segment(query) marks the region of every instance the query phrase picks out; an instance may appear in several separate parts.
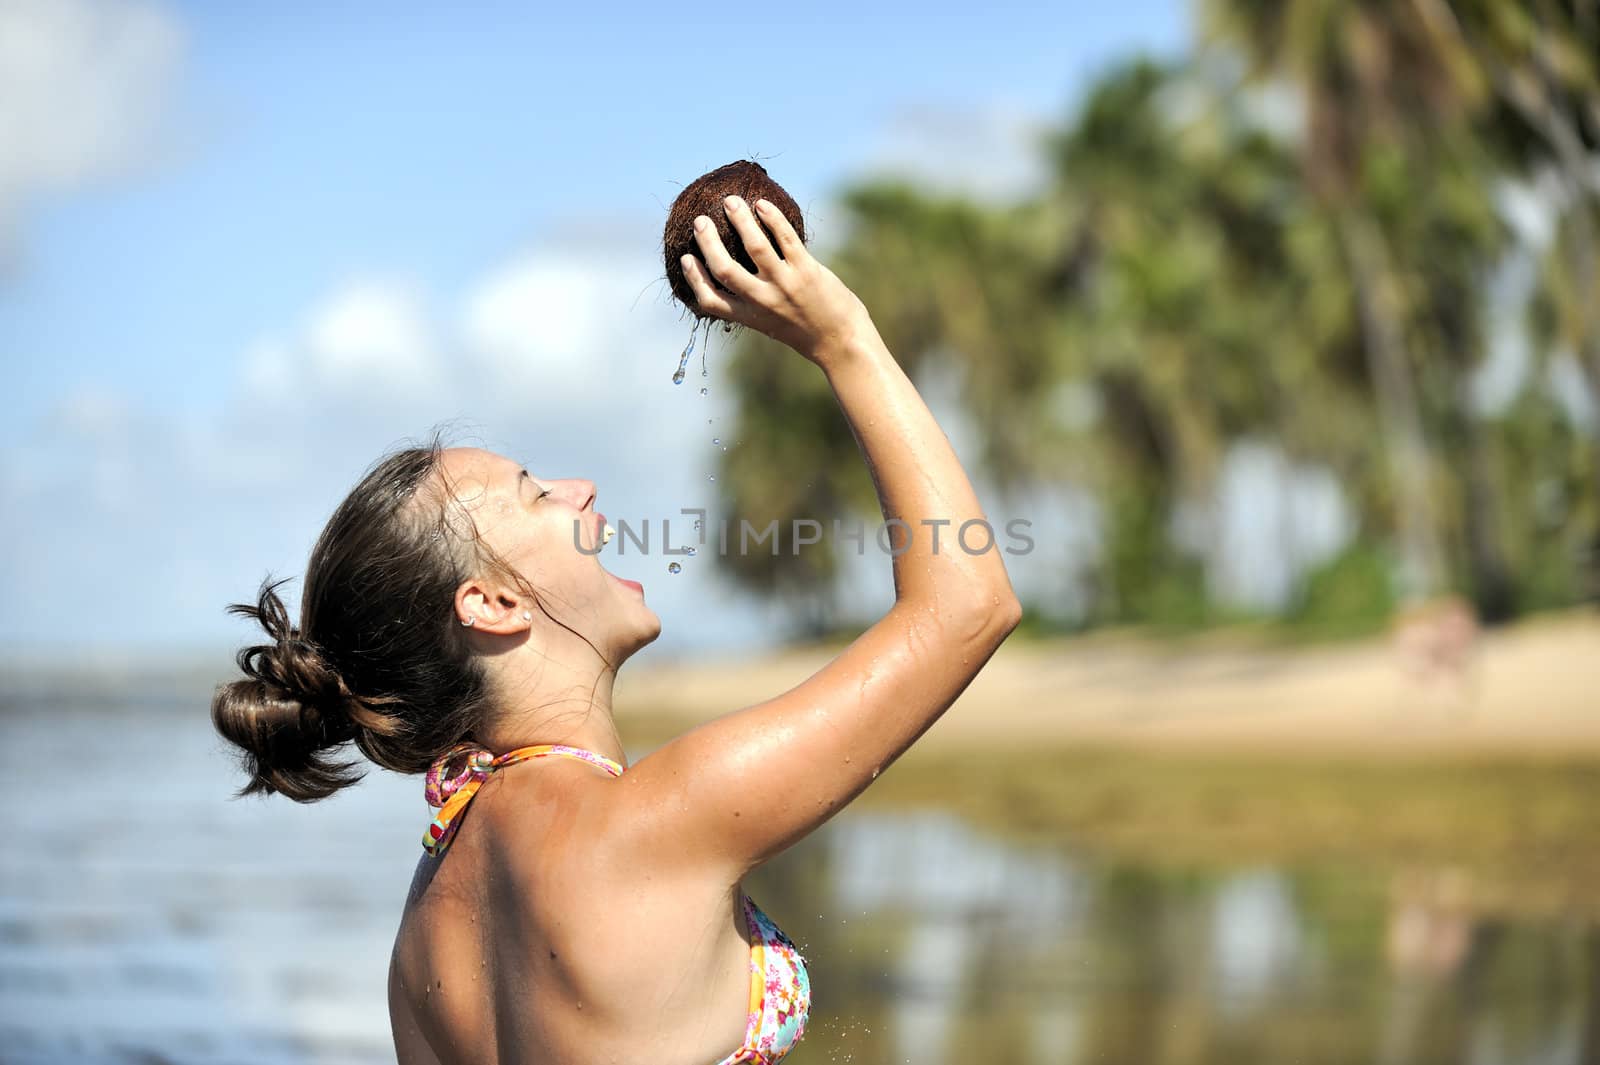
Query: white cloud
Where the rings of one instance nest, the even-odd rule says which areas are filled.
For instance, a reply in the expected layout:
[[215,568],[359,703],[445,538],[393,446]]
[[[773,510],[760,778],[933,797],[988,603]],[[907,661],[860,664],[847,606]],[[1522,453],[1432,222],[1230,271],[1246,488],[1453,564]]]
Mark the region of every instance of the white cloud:
[[[660,549],[660,520],[674,519],[673,542],[687,539],[681,508],[718,506],[708,475],[727,400],[718,370],[722,334],[714,333],[706,398],[695,382],[676,389],[669,381],[689,325],[672,305],[633,298],[660,269],[652,253],[591,234],[588,238],[533,248],[491,267],[456,293],[438,293],[388,277],[353,278],[334,287],[298,318],[238,352],[236,389],[224,409],[185,420],[155,418],[90,382],[62,404],[27,445],[0,456],[0,499],[15,518],[14,552],[0,562],[0,586],[9,601],[34,606],[0,613],[0,643],[49,641],[56,612],[84,644],[220,643],[232,629],[222,606],[249,595],[263,574],[298,575],[323,521],[364,468],[387,449],[440,423],[463,423],[483,445],[519,458],[542,476],[592,478],[607,516],[654,527],[653,555],[606,553],[607,569],[642,581],[666,628],[654,652],[757,644],[777,636],[770,608],[736,594],[716,576],[710,559],[685,559],[681,574],[671,575]],[[97,598],[104,606],[84,617],[69,605]]]
[[133,414],[126,400],[116,393],[93,386],[84,386],[70,392],[54,411],[53,418],[70,432],[87,437],[101,437],[125,429]]
[[280,402],[291,395],[296,381],[295,356],[289,345],[278,338],[262,338],[248,348],[242,360],[241,381],[247,394],[269,403]]
[[13,249],[28,207],[43,197],[123,174],[146,161],[160,135],[161,120],[184,47],[184,33],[170,13],[153,3],[103,0],[0,0],[0,256]]
[[330,294],[312,311],[299,333],[290,337],[272,336],[259,339],[245,354],[241,379],[247,394],[262,403],[304,405],[310,397],[321,401],[412,404],[437,394],[445,370],[419,291],[414,286],[388,279],[368,278],[348,282]]
[[402,284],[383,281],[363,281],[351,285],[333,295],[313,316],[307,331],[305,351],[315,382],[340,394],[378,389],[408,400],[423,396],[436,384],[442,368],[418,291]]
[[612,367],[595,365],[595,360],[615,361],[616,351],[597,342],[596,330],[611,332],[614,293],[606,283],[603,267],[571,257],[532,252],[489,274],[466,301],[461,326],[466,341],[486,372],[509,385],[549,389],[553,384],[578,385]]
[[901,108],[890,116],[876,141],[874,156],[867,160],[866,169],[874,175],[911,178],[926,187],[988,199],[1016,199],[1037,190],[1047,178],[1042,139],[1051,126],[1048,120],[1027,110],[997,101],[977,106],[961,107],[920,104]]

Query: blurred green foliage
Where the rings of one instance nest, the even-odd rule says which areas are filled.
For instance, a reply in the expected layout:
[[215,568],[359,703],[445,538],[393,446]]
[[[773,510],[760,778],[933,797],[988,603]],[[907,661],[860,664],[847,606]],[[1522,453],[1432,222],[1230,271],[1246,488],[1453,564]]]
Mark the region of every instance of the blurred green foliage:
[[[1173,535],[1183,511],[1212,505],[1230,448],[1267,442],[1289,462],[1333,474],[1354,516],[1355,536],[1332,559],[1302,567],[1276,616],[1302,634],[1351,635],[1380,628],[1395,605],[1459,591],[1491,622],[1596,596],[1600,531],[1600,15],[1583,2],[1451,0],[1399,5],[1373,0],[1205,0],[1192,54],[1173,64],[1134,59],[1108,70],[1040,147],[1049,182],[1023,199],[998,203],[882,180],[842,191],[843,234],[827,261],[862,297],[889,346],[914,379],[941,366],[955,369],[961,413],[977,434],[972,469],[1008,505],[1068,484],[1097,501],[1101,550],[1075,563],[1086,600],[1069,620],[1019,586],[1034,630],[1128,622],[1180,630],[1237,619],[1210,576],[1207,545]],[[874,496],[849,430],[817,372],[760,335],[743,334],[732,356],[738,423],[718,474],[730,511],[755,521],[877,516]],[[791,603],[798,629],[813,636],[838,630],[839,542],[828,538],[801,553],[731,552],[722,562],[739,582]],[[1508,394],[1485,398],[1492,337],[1524,352]],[[1530,205],[1541,225],[1514,227],[1511,203]],[[1524,298],[1508,298],[1517,269],[1530,280]]]
[[1286,617],[1295,630],[1308,635],[1333,638],[1367,635],[1382,630],[1395,604],[1389,560],[1369,544],[1357,543],[1306,575],[1299,600]]

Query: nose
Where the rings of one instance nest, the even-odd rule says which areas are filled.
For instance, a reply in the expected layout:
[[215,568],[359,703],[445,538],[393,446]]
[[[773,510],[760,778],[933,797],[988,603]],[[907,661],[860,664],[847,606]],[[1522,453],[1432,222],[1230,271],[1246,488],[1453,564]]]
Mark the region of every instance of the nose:
[[595,485],[592,481],[584,479],[571,479],[566,482],[571,500],[580,510],[589,508],[593,503],[597,494]]

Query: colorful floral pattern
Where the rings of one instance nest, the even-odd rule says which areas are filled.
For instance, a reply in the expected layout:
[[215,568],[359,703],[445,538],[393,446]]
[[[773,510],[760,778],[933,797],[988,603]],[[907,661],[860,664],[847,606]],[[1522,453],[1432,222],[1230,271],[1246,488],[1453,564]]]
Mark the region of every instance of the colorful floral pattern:
[[521,761],[551,756],[576,758],[598,767],[615,777],[622,775],[623,767],[614,761],[591,751],[569,746],[550,744],[521,747],[498,756],[469,744],[459,744],[433,763],[425,776],[425,796],[428,804],[437,811],[424,833],[422,845],[431,857],[440,858],[455,835],[468,802],[492,772]]
[[743,899],[747,924],[755,940],[751,948],[751,994],[746,1035],[742,1046],[716,1065],[777,1065],[802,1038],[810,1007],[810,982],[804,960],[797,947],[748,896]]
[[[742,1046],[716,1065],[778,1065],[803,1036],[810,1005],[810,982],[804,959],[796,946],[746,894],[742,903],[752,939],[750,957],[750,997],[746,1035]],[[592,764],[615,776],[622,776],[623,766],[603,756],[577,747],[547,744],[518,748],[498,756],[467,743],[453,748],[433,764],[425,777],[425,797],[436,813],[424,833],[423,847],[430,856],[440,858],[454,837],[468,802],[491,773],[517,762],[550,756],[575,758]]]

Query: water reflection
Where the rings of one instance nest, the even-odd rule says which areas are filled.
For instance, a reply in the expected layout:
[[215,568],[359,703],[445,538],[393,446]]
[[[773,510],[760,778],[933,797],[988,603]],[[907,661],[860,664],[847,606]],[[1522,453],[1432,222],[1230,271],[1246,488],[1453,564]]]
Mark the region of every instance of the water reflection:
[[[1325,865],[1282,867],[1219,859],[1204,867],[1115,860],[1083,852],[1058,834],[1019,839],[980,829],[944,808],[889,811],[853,808],[753,878],[749,889],[806,950],[816,983],[812,1026],[792,1065],[850,1062],[1208,1065],[1212,1063],[1574,1063],[1600,1059],[1600,932],[1586,920],[1508,917],[1480,903],[1471,872],[1452,868],[1382,869],[1348,857]],[[382,774],[323,805],[226,800],[235,780],[195,701],[87,706],[0,705],[0,799],[13,818],[0,858],[0,1060],[10,1062],[390,1062],[382,975],[424,814],[417,781]]]
[[[1375,1062],[1579,1063],[1600,1053],[1600,933],[1586,923],[1487,918],[1473,906],[1470,878],[1458,870],[1413,869],[1391,876],[1359,867],[1159,869],[1089,858],[1064,842],[1006,842],[938,811],[854,813],[761,873],[753,886],[808,947],[816,980],[816,1013],[823,1021],[794,1061],[1104,1063]],[[833,900],[821,913],[808,902],[819,897]]]
[[1237,1023],[1267,1004],[1273,992],[1290,986],[1305,964],[1300,915],[1293,898],[1291,885],[1284,875],[1274,870],[1252,870],[1224,878],[1217,886],[1211,907],[1210,966],[1218,1009],[1225,1021]]
[[[940,1065],[953,1045],[956,1022],[974,997],[1004,993],[1003,987],[1082,963],[1070,943],[1083,911],[1087,882],[1065,855],[1002,845],[947,814],[934,811],[889,815],[862,814],[842,821],[823,837],[829,850],[834,906],[842,929],[851,918],[877,926],[877,934],[890,940],[882,949],[887,1037],[892,1059]],[[1036,1062],[1068,1061],[1077,1019],[1070,1010],[1039,1011],[1026,1021]]]

